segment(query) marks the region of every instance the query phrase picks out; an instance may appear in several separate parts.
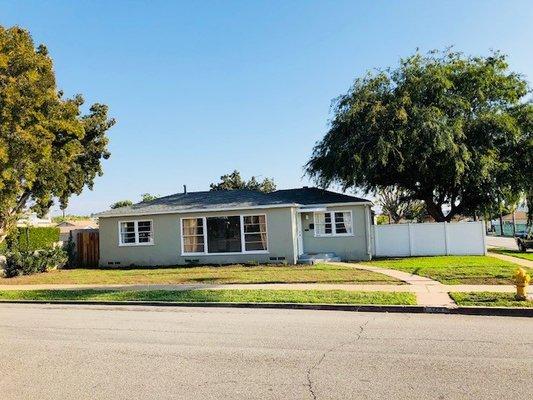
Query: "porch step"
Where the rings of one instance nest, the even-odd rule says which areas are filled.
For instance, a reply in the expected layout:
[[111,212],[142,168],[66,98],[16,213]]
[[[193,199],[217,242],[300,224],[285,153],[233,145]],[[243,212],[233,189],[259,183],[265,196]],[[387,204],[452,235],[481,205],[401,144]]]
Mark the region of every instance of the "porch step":
[[299,256],[298,261],[299,264],[303,264],[312,265],[326,262],[330,261],[337,262],[341,261],[340,257],[339,257],[334,253],[307,253]]

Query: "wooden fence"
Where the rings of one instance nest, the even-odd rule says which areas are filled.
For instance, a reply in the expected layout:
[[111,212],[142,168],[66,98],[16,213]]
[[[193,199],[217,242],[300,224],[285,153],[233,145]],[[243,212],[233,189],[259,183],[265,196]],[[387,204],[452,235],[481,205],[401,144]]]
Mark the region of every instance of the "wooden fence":
[[77,266],[82,267],[97,267],[99,263],[99,234],[98,230],[82,230],[76,232],[76,246]]

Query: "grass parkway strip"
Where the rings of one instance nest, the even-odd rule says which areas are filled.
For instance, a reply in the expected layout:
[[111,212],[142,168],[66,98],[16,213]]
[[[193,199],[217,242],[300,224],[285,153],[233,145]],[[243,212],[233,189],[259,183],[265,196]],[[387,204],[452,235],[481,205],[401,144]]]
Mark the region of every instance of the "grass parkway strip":
[[0,285],[66,284],[185,284],[189,283],[222,284],[284,283],[340,283],[363,284],[384,284],[399,285],[405,283],[385,275],[369,271],[358,270],[349,266],[322,264],[311,266],[295,266],[289,265],[269,266],[246,266],[242,265],[157,268],[89,269],[72,269],[52,271],[42,274],[29,275],[6,279],[0,278]]
[[177,291],[160,290],[148,291],[98,290],[90,289],[88,290],[40,290],[0,291],[0,300],[36,300],[41,301],[64,300],[89,301],[141,301],[182,302],[198,303],[207,302],[236,303],[301,303],[324,304],[362,304],[391,305],[416,305],[416,296],[411,293],[363,292],[336,290],[203,290]]
[[459,306],[471,306],[494,307],[520,307],[533,308],[533,301],[529,300],[521,301],[516,300],[514,293],[488,292],[451,292],[450,295]]

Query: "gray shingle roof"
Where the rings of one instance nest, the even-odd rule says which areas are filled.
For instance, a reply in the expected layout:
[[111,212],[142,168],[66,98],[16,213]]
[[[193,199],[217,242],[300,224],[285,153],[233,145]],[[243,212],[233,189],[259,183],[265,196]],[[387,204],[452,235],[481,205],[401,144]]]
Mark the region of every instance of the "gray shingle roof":
[[97,214],[100,217],[106,217],[126,215],[180,212],[196,210],[241,209],[264,206],[289,205],[293,206],[338,203],[351,203],[368,202],[368,200],[352,196],[315,188],[305,188],[281,190],[270,193],[264,193],[256,191],[246,190],[216,191],[206,191],[175,194],[159,198],[149,202],[142,202],[130,206],[113,209]]

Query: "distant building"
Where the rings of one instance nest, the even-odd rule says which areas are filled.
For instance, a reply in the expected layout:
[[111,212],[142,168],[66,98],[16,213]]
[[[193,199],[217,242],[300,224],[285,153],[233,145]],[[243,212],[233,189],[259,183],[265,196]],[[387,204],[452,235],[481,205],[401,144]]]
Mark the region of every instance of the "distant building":
[[64,242],[68,241],[70,234],[71,230],[90,229],[98,229],[98,223],[94,220],[88,219],[86,220],[77,220],[65,221],[61,222],[56,225],[60,230],[60,240]]
[[32,226],[42,227],[45,226],[52,226],[54,225],[50,216],[47,214],[41,218],[38,217],[37,213],[33,212],[25,212],[17,221],[17,227]]

